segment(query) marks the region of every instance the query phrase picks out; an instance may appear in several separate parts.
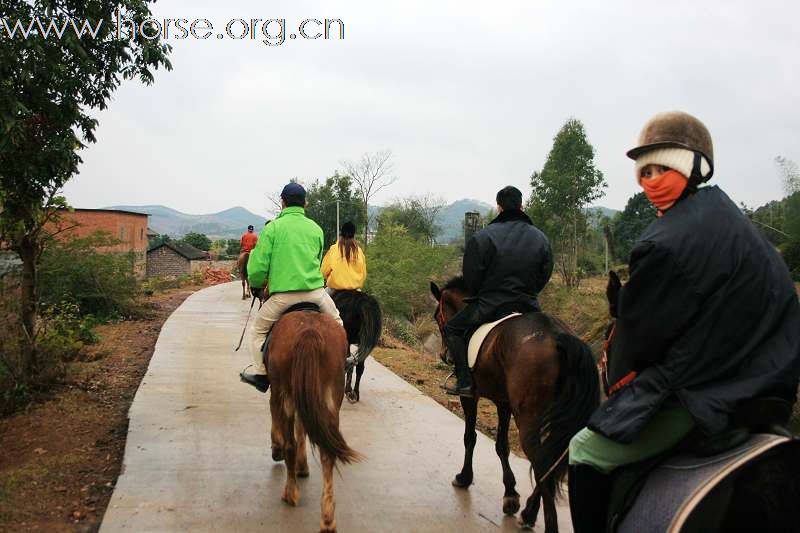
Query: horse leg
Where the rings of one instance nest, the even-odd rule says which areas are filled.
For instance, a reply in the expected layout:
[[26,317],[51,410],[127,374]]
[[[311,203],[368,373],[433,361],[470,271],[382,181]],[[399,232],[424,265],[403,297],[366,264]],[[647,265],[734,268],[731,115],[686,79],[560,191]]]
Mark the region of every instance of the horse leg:
[[360,382],[365,369],[365,362],[360,362],[356,367],[356,380],[354,392],[356,402],[360,401],[360,391],[359,393]]
[[[519,525],[525,529],[533,529],[537,518],[544,494],[542,485],[539,482],[538,473],[534,471],[532,466],[531,471],[536,481],[536,484],[531,495],[528,499],[525,507],[520,515]],[[538,439],[530,438],[530,432],[535,431],[535,413],[527,413],[521,416],[516,416],[517,425],[519,430],[521,444],[525,453],[532,465],[535,457],[535,446],[538,445]],[[546,533],[550,533],[548,529]]]
[[321,450],[320,451],[323,475],[323,488],[321,500],[321,510],[320,533],[336,533],[335,508],[335,501],[333,487],[333,470],[335,461],[335,457]]
[[503,481],[505,489],[503,501],[503,512],[507,515],[513,515],[520,509],[519,495],[515,489],[516,482],[515,477],[509,463],[509,454],[508,433],[511,414],[509,405],[505,403],[496,404],[499,419],[495,449],[500,459],[503,472]]
[[455,476],[452,485],[456,487],[465,488],[471,484],[473,479],[473,470],[472,465],[473,453],[477,438],[476,429],[477,407],[478,399],[465,397],[460,398],[465,417],[465,429],[464,438],[465,456],[463,466],[461,472]]
[[297,483],[297,444],[295,440],[294,429],[294,416],[284,418],[281,431],[285,438],[285,459],[287,478],[282,500],[291,506],[296,506],[299,501],[299,489]]
[[552,476],[544,481],[544,488],[542,492],[542,497],[545,526],[545,533],[558,533],[558,528],[557,513],[555,503],[555,496],[556,486],[554,478]]
[[307,460],[306,443],[306,434],[299,417],[295,419],[294,431],[295,441],[297,445],[296,468],[297,476],[301,478],[305,478],[309,476],[309,469]]
[[350,403],[355,403],[355,398],[352,387],[353,368],[349,367],[346,372],[345,396]]
[[272,459],[276,462],[284,461],[284,452],[285,440],[280,430],[282,422],[281,419],[284,415],[282,409],[282,402],[280,399],[280,395],[275,392],[273,387],[273,392],[270,398],[270,409],[272,422],[271,427],[271,441]]
[[243,300],[247,299],[246,292],[246,280],[244,279],[242,279],[242,300]]

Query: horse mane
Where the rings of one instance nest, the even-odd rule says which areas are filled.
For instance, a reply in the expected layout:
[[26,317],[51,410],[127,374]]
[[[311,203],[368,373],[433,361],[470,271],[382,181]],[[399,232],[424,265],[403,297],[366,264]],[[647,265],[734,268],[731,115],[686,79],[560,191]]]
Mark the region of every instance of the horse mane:
[[442,289],[443,290],[449,290],[453,289],[467,294],[472,294],[471,290],[462,276],[455,276],[448,280]]

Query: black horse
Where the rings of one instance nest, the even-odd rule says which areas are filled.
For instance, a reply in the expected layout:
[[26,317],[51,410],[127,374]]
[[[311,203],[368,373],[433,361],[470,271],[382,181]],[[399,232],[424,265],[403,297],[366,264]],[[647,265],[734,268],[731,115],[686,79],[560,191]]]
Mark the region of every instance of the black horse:
[[[365,366],[364,362],[377,344],[381,335],[382,319],[380,307],[376,299],[364,292],[352,290],[342,290],[335,293],[333,300],[341,316],[349,344],[358,346],[358,350],[355,355],[348,357],[346,368],[346,380],[345,395],[351,403],[358,402],[360,398],[359,387]],[[354,366],[356,370],[356,380],[354,389],[352,385],[352,376]]]

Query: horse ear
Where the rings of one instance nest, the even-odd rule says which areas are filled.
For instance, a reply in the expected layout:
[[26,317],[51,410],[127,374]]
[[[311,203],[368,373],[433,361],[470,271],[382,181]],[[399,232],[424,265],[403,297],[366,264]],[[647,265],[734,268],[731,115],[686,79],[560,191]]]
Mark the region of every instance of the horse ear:
[[437,302],[440,301],[442,296],[441,291],[435,282],[431,281],[430,284],[430,288],[432,295],[433,295]]
[[609,313],[611,317],[616,318],[617,316],[617,305],[619,297],[619,292],[621,288],[622,284],[616,272],[610,269],[609,274],[609,278],[606,290],[606,294],[609,305]]

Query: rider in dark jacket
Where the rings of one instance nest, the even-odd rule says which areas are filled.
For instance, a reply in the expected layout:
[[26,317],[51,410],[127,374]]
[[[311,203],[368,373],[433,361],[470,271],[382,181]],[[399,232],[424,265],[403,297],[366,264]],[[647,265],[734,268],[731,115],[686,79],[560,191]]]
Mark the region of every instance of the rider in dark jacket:
[[537,297],[549,280],[552,272],[553,262],[549,241],[522,210],[522,194],[517,188],[509,186],[498,192],[496,198],[499,214],[488,226],[475,234],[467,243],[463,259],[463,278],[474,296],[471,302],[445,324],[445,339],[449,352],[454,360],[457,383],[455,387],[445,387],[446,393],[463,396],[472,396],[472,381],[467,362],[467,341],[472,331],[483,323],[497,320],[513,312],[528,312],[540,310]]
[[575,533],[604,531],[611,474],[616,468],[658,456],[679,442],[695,427],[710,435],[725,431],[738,404],[753,397],[776,396],[794,403],[800,372],[800,304],[786,265],[772,246],[720,188],[714,187],[697,188],[713,175],[713,150],[710,134],[700,121],[684,112],[658,114],[644,127],[637,147],[627,153],[636,163],[637,179],[650,200],[659,209],[658,218],[642,233],[630,256],[630,281],[620,290],[615,331],[609,350],[609,382],[612,392],[608,400],[591,416],[587,427],[574,437],[570,445],[570,502]]

